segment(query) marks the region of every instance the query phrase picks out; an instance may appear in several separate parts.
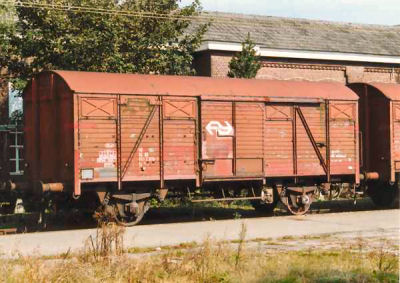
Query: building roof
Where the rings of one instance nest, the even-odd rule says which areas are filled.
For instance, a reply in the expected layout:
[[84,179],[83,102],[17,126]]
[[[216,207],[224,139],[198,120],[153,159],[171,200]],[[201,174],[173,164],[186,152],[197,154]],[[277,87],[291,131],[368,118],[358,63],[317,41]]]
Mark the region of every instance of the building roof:
[[[302,19],[236,14],[213,12],[203,12],[203,16],[215,18],[202,40],[206,41],[233,43],[239,43],[243,42],[249,32],[252,40],[262,48],[325,52],[332,52],[381,55],[386,56],[400,56],[400,26],[393,26],[362,24],[357,24],[333,22]],[[204,22],[202,21],[195,22],[194,26]]]
[[312,101],[324,99],[335,100],[358,100],[358,96],[351,90],[340,83],[322,82],[311,82],[289,81],[246,79],[219,78],[184,76],[147,75],[133,74],[102,73],[94,72],[62,71],[53,71],[51,72],[42,72],[38,76],[50,73],[58,75],[68,86],[72,92],[79,93],[102,94],[125,94],[148,95],[183,96],[199,96],[221,100],[229,100],[233,97],[257,97],[263,101],[271,101],[275,100],[290,101],[303,101],[307,100]]

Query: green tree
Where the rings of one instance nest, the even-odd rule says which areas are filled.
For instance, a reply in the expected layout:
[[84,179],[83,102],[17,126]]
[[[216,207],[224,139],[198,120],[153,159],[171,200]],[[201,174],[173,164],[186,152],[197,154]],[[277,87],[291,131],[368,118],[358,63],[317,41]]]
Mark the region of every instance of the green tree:
[[190,34],[185,32],[190,24],[190,17],[196,16],[201,10],[199,0],[195,0],[190,5],[180,8],[177,0],[129,0],[121,1],[99,0],[37,0],[33,8],[28,6],[32,1],[22,0],[20,5],[16,9],[18,17],[18,35],[13,38],[13,45],[18,47],[18,56],[20,60],[12,65],[11,70],[22,78],[29,78],[33,73],[47,69],[79,70],[84,71],[119,72],[188,75],[195,74],[192,67],[193,53],[201,43],[201,38],[207,28],[208,24],[202,24]]
[[11,49],[12,47],[10,43],[11,37],[15,31],[14,10],[12,5],[8,4],[0,3],[0,69],[6,68],[10,59],[11,53],[12,55]]
[[0,3],[0,124],[4,124],[8,123],[8,78],[7,67],[12,57],[13,52],[12,51],[11,38],[14,34],[15,30],[14,12],[13,5],[6,3]]
[[242,51],[237,53],[231,60],[229,64],[229,69],[228,76],[234,78],[252,78],[256,77],[258,71],[261,67],[260,58],[256,53],[255,46],[254,42],[250,38],[250,34],[248,34],[247,38],[242,44]]

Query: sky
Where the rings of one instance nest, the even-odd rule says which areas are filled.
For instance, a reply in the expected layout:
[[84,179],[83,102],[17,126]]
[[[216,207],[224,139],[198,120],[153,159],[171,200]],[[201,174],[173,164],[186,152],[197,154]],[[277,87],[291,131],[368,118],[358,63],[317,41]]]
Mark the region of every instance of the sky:
[[[400,0],[200,0],[204,10],[226,12],[263,15],[312,19],[333,21],[359,23],[391,25],[400,25]],[[182,5],[190,3],[190,0],[182,0]]]

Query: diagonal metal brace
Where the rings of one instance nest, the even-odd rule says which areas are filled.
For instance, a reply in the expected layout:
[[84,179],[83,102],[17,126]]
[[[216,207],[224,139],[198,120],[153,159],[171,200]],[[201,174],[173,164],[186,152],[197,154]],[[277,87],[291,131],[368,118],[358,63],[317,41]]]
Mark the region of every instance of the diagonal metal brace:
[[299,116],[302,123],[311,142],[315,152],[316,153],[318,158],[319,158],[320,163],[322,166],[326,174],[328,174],[328,169],[327,164],[326,164],[315,140],[308,125],[304,116],[300,108],[299,107],[295,107],[295,109]]
[[131,162],[132,162],[134,156],[138,148],[141,143],[146,132],[155,114],[157,107],[158,106],[154,105],[142,129],[134,146],[131,151],[127,161],[124,166],[121,176],[121,180],[123,179]]

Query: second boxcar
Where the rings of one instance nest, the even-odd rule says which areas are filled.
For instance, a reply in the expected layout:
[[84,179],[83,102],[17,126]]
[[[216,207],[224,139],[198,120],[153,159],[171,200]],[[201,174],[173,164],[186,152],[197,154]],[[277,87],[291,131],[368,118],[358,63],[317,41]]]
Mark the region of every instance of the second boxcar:
[[360,97],[360,115],[359,119],[361,127],[360,136],[362,137],[361,170],[366,177],[374,171],[375,179],[367,183],[369,194],[377,205],[382,206],[393,206],[399,199],[400,151],[400,84],[379,83],[363,84],[359,83],[348,86],[355,91]]

